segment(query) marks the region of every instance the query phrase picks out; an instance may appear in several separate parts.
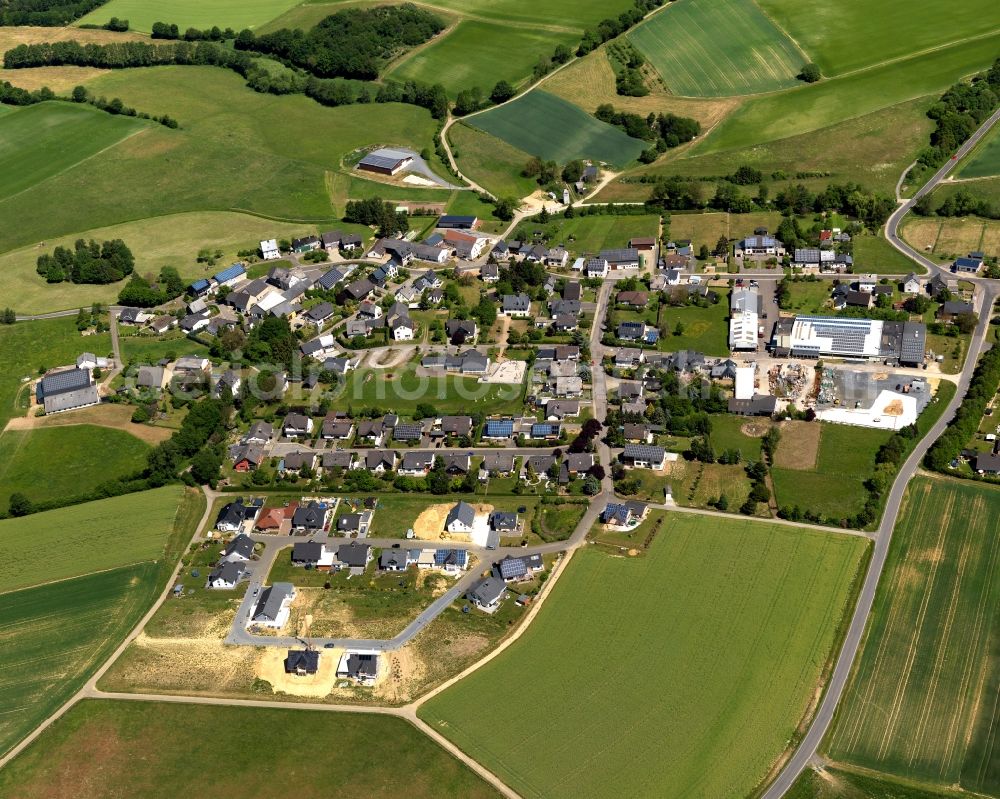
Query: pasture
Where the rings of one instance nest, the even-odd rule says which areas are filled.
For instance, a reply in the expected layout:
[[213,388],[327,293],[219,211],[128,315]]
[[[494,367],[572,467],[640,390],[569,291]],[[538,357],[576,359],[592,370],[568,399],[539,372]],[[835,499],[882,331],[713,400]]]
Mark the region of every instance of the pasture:
[[949,5],[946,13],[941,13],[941,6],[933,0],[885,0],[879,3],[877,15],[871,14],[871,5],[863,0],[827,0],[807,5],[791,0],[758,0],[763,10],[804,49],[828,77],[917,53],[953,42],[959,42],[983,34],[988,27],[984,22],[995,17],[996,5],[990,0],[975,0]]
[[[0,626],[3,630],[3,645],[0,652],[0,752],[6,752],[73,694],[87,677],[112,651],[148,608],[159,588],[158,569],[154,563],[143,563],[5,594],[0,599]],[[37,542],[30,547],[37,551]]]
[[11,430],[0,433],[0,509],[6,510],[10,495],[15,492],[22,492],[33,502],[42,502],[85,495],[102,483],[133,475],[144,467],[149,446],[134,436],[124,431],[90,425],[76,425],[30,430]]
[[520,412],[523,386],[507,384],[480,384],[476,378],[451,375],[432,375],[418,374],[414,364],[408,364],[396,370],[381,370],[359,369],[350,372],[340,391],[331,402],[331,408],[341,409],[378,406],[402,415],[412,414],[419,403],[430,403],[441,413],[470,412],[475,409],[493,414]]
[[[246,214],[218,211],[205,211],[158,216],[70,234],[46,241],[42,251],[36,244],[0,254],[0,293],[17,297],[16,309],[19,313],[32,314],[77,307],[99,302],[106,304],[114,303],[124,282],[101,285],[63,283],[51,285],[36,272],[35,265],[40,251],[50,252],[57,246],[71,247],[77,238],[104,240],[120,238],[131,248],[136,258],[136,269],[142,274],[158,274],[163,265],[175,267],[186,280],[209,276],[236,260],[238,251],[256,248],[263,238],[289,238],[314,232],[315,225],[280,222]],[[204,249],[221,250],[224,254],[215,266],[197,263],[198,252]]]
[[521,173],[530,156],[498,138],[464,124],[457,124],[448,129],[448,137],[459,168],[462,173],[500,197],[512,197],[521,198],[531,194],[538,188],[536,182],[531,178],[524,177]]
[[129,20],[131,29],[147,33],[151,31],[153,23],[158,21],[176,24],[182,31],[189,27],[205,29],[215,26],[222,28],[230,27],[237,31],[246,28],[255,29],[298,4],[299,0],[211,0],[205,3],[194,0],[113,0],[84,16],[77,24],[90,24],[103,25],[113,16]]
[[753,0],[679,0],[630,31],[627,37],[647,59],[673,93],[684,96],[715,97],[752,94],[795,86],[797,73],[808,60],[788,37],[764,14]]
[[862,509],[867,497],[864,481],[874,472],[875,456],[878,449],[891,435],[888,431],[870,429],[830,423],[820,423],[822,427],[817,458],[813,468],[775,468],[771,470],[777,504],[781,506],[796,506],[814,511],[822,516],[836,519],[853,516]]
[[[14,790],[23,799],[70,799],[83,783],[96,795],[115,794],[162,799],[196,793],[212,796],[248,797],[281,793],[294,778],[297,792],[305,799],[329,795],[329,785],[336,785],[338,794],[386,799],[391,797],[493,799],[500,794],[405,720],[371,714],[333,714],[315,711],[157,704],[127,701],[85,701],[75,706],[64,719],[4,770],[0,779],[0,794]],[[260,769],[260,739],[274,729],[295,729],[319,751],[337,752],[336,756],[313,758],[306,765],[297,737],[276,739],[268,745],[268,768]]]
[[543,5],[529,0],[434,0],[434,6],[468,15],[518,23],[526,23],[533,27],[550,29],[557,32],[563,30],[582,31],[585,27],[594,26],[603,19],[616,16],[632,6],[629,0],[547,0]]
[[1000,599],[1000,493],[994,488],[937,478],[918,477],[911,481],[861,651],[839,708],[835,726],[827,742],[828,753],[837,760],[933,784],[989,794],[1000,791],[1000,763],[996,755],[997,706],[995,701],[1000,668],[996,639],[1000,624],[996,612]]
[[988,256],[1000,256],[1000,222],[973,217],[958,218],[930,217],[928,218],[915,218],[908,220],[903,230],[904,239],[921,252],[933,255],[940,259],[951,259],[975,251],[982,251]]
[[[421,707],[419,715],[525,797],[638,796],[679,797],[684,796],[745,797],[766,777],[811,711],[839,630],[866,544],[858,538],[817,533],[747,520],[723,520],[692,515],[670,515],[643,558],[610,557],[594,549],[579,549],[534,622],[516,643],[492,661]],[[482,707],[498,707],[507,702],[515,685],[519,704],[533,709],[530,725],[518,714],[483,714]]]
[[89,106],[59,102],[51,102],[22,107],[0,117],[0,200],[6,199],[59,174],[111,147],[123,139],[150,127],[150,123],[124,116],[113,116]]
[[441,83],[452,97],[461,90],[479,86],[487,95],[498,80],[505,80],[515,86],[529,79],[540,56],[547,55],[560,43],[572,48],[579,40],[578,34],[508,26],[504,24],[474,20],[462,20],[453,29],[401,59],[388,73],[388,77],[403,80],[410,79],[429,84]]
[[634,160],[647,144],[589,115],[568,101],[540,90],[534,91],[502,106],[468,118],[467,123],[499,138],[524,152],[561,163],[577,158],[588,158],[613,164],[620,167]]
[[740,149],[807,133],[908,101],[942,92],[959,78],[990,66],[1000,46],[1000,32],[964,43],[945,47],[923,55],[903,59],[817,83],[749,99],[695,146],[694,153],[703,154]]
[[[0,520],[0,560],[5,564],[0,580],[0,592],[15,591],[26,587],[162,558],[171,533],[179,516],[178,507],[184,491],[178,486],[167,487],[95,501],[13,519]],[[38,558],[39,548],[46,548],[45,558]]]
[[[0,216],[6,223],[0,231],[0,253],[50,238],[134,220],[190,211],[221,210],[242,211],[301,223],[309,228],[333,222],[338,212],[332,205],[327,176],[338,169],[345,154],[357,148],[378,143],[412,147],[419,151],[430,143],[436,126],[427,110],[410,105],[378,104],[325,108],[302,95],[280,96],[259,94],[246,87],[240,75],[219,68],[176,66],[118,71],[101,77],[90,85],[95,93],[119,97],[127,104],[167,113],[181,122],[178,131],[155,125],[88,160],[24,191],[15,198],[0,200]],[[73,197],[75,201],[51,205],[52,196]],[[381,191],[381,184],[364,181]]]
[[15,323],[10,326],[0,326],[0,430],[11,417],[23,415],[27,407],[28,393],[26,379],[36,377],[42,372],[53,367],[74,364],[77,357],[82,351],[90,351],[102,356],[109,354],[111,349],[110,337],[107,333],[84,337],[77,331],[73,317]]
[[967,178],[994,177],[1000,175],[1000,135],[995,127],[977,147],[972,156],[963,163],[958,171],[958,177]]

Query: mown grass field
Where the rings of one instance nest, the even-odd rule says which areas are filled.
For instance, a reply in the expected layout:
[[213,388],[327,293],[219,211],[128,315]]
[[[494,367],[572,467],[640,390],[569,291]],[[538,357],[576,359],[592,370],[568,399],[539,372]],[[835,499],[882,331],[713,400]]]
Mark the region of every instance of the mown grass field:
[[[24,799],[70,799],[84,784],[96,795],[123,795],[165,799],[191,793],[236,797],[268,795],[286,790],[292,778],[302,799],[317,799],[328,794],[333,783],[344,796],[365,796],[382,799],[404,795],[418,799],[437,797],[484,799],[500,796],[494,789],[406,721],[385,716],[304,711],[121,702],[82,701],[0,775],[0,793],[14,792]],[[315,758],[304,764],[301,742],[294,737],[279,737],[268,745],[269,767],[260,769],[260,741],[275,730],[297,730],[318,751],[337,751],[337,756]]]
[[134,436],[124,431],[90,425],[78,425],[27,431],[11,430],[0,433],[0,509],[6,510],[10,495],[20,491],[35,503],[84,495],[104,482],[132,475],[144,467],[149,446]]
[[52,102],[17,108],[0,118],[0,199],[9,198],[79,164],[129,136],[150,127],[150,123],[124,116],[113,116],[90,107],[61,102]]
[[541,233],[541,238],[553,246],[561,245],[574,254],[582,257],[586,254],[595,255],[603,249],[628,247],[628,241],[634,237],[657,237],[659,230],[659,216],[650,214],[637,215],[621,215],[575,216],[569,219],[561,217],[544,224],[532,219],[527,220],[519,225],[511,238],[533,241],[536,233]]
[[916,477],[910,484],[904,509],[898,522],[886,572],[880,584],[865,640],[826,747],[834,759],[938,785],[991,794],[1000,790],[1000,761],[997,757],[996,731],[1000,720],[996,699],[1000,676],[1000,655],[995,644],[1000,625],[996,612],[1000,598],[1000,493],[996,489],[936,478]]
[[113,16],[128,20],[132,29],[147,33],[151,31],[153,23],[159,21],[177,24],[182,31],[189,27],[204,29],[217,25],[221,28],[230,27],[237,31],[246,28],[257,28],[298,4],[298,0],[212,0],[205,2],[193,0],[112,0],[82,18],[79,23],[102,25]]
[[524,152],[561,163],[577,158],[590,158],[621,166],[633,161],[646,146],[644,142],[629,136],[620,130],[596,119],[565,100],[540,90],[535,90],[505,105],[469,118],[467,123],[499,138]]
[[853,248],[855,267],[855,272],[860,272],[880,274],[905,275],[911,272],[922,273],[918,265],[891,246],[881,234],[875,235],[865,233],[855,236],[853,242]]
[[903,59],[840,77],[748,100],[695,146],[694,153],[702,154],[747,148],[817,130],[911,100],[942,92],[959,78],[991,65],[1000,47],[1000,32],[965,43],[953,45],[925,54]]
[[[0,255],[0,293],[16,298],[16,308],[19,313],[32,314],[90,305],[94,302],[113,303],[125,282],[102,285],[73,284],[69,283],[49,284],[36,271],[36,261],[41,252],[50,252],[57,246],[71,247],[77,238],[104,240],[120,238],[133,250],[138,272],[156,274],[165,265],[176,267],[184,278],[191,280],[212,275],[237,259],[237,251],[257,248],[260,239],[297,237],[315,232],[316,225],[279,222],[241,213],[206,211],[160,216],[74,233],[46,241],[43,249],[34,244]],[[197,263],[197,255],[201,249],[222,250],[223,256],[214,267]],[[362,232],[359,226],[346,225],[353,232]]]
[[669,227],[671,240],[690,240],[696,249],[702,244],[708,245],[710,249],[714,248],[721,235],[729,239],[738,239],[751,234],[756,227],[763,227],[775,232],[781,221],[781,215],[775,212],[757,212],[746,214],[732,214],[725,212],[710,212],[689,214],[671,214]]
[[[181,122],[179,131],[153,126],[79,165],[0,203],[0,216],[6,223],[0,231],[0,252],[99,227],[186,211],[243,210],[315,226],[333,222],[344,210],[333,206],[326,176],[339,168],[344,155],[359,147],[377,144],[407,145],[419,150],[430,144],[435,127],[428,111],[411,105],[360,105],[326,108],[301,95],[279,97],[252,92],[238,75],[218,68],[180,66],[117,71],[89,84],[94,93],[120,97],[126,104],[170,115]],[[52,205],[52,196],[72,197],[74,201]],[[382,192],[381,184],[365,181]]]
[[420,403],[432,403],[440,413],[470,412],[474,409],[491,413],[512,413],[520,410],[523,386],[504,384],[479,384],[476,378],[449,375],[420,376],[412,363],[393,370],[374,370],[364,369],[351,371],[341,390],[330,405],[336,409],[357,408],[377,406],[404,415],[412,414]]
[[1000,136],[994,128],[978,146],[972,156],[963,163],[958,172],[958,177],[965,178],[993,177],[1000,174]]
[[773,468],[771,472],[778,506],[796,506],[836,519],[855,515],[863,506],[867,496],[863,482],[874,472],[874,460],[877,449],[890,437],[890,432],[830,423],[820,423],[822,427],[818,456],[814,468],[797,469]]
[[501,197],[524,197],[534,192],[539,187],[532,178],[524,177],[521,173],[530,156],[505,142],[484,132],[463,124],[456,124],[449,129],[448,137],[461,173]]
[[807,60],[790,39],[764,14],[753,0],[681,0],[630,31],[627,37],[644,55],[674,93],[686,96],[708,97],[740,95],[771,91],[795,85],[798,72]]
[[878,14],[873,15],[871,5],[863,0],[825,0],[807,5],[791,0],[759,0],[760,6],[820,65],[825,75],[834,75],[983,34],[989,29],[986,21],[995,18],[996,5],[990,0],[975,0],[949,5],[945,11],[933,0],[888,0],[879,3]]
[[402,59],[389,73],[389,77],[401,80],[410,79],[430,84],[442,83],[452,97],[461,90],[479,86],[487,95],[498,80],[505,80],[515,86],[529,79],[540,55],[549,55],[559,43],[571,48],[579,41],[579,35],[573,32],[559,33],[547,30],[513,27],[500,22],[487,22],[467,19],[461,21],[449,32],[431,44]]
[[0,521],[0,559],[5,564],[0,579],[0,592],[14,591],[25,587],[161,558],[178,515],[178,507],[183,491],[176,485]]
[[788,799],[958,799],[967,795],[960,792],[954,792],[941,789],[925,789],[887,779],[880,775],[862,774],[829,764],[824,764],[823,770],[807,769],[784,796]]
[[[728,356],[728,326],[726,322],[729,315],[728,293],[720,292],[721,296],[719,302],[705,307],[693,306],[682,306],[674,307],[667,304],[661,304],[658,316],[658,325],[668,333],[660,338],[656,348],[662,351],[672,352],[684,349],[688,349],[714,356]],[[681,324],[681,330],[677,335],[677,323]]]
[[87,350],[101,356],[109,354],[111,349],[110,337],[107,333],[84,337],[76,330],[75,319],[71,317],[17,323],[11,326],[0,326],[0,430],[11,417],[24,415],[28,400],[28,390],[25,378],[36,378],[41,372],[54,367],[74,364],[78,355]]
[[947,260],[975,251],[982,251],[988,256],[1000,256],[1000,222],[973,217],[960,218],[931,217],[909,219],[903,230],[905,240],[920,251]]
[[[591,548],[577,552],[538,617],[513,647],[420,708],[420,716],[497,774],[523,796],[569,797],[618,795],[744,797],[768,774],[813,705],[866,544],[857,538],[790,529],[757,522],[671,515],[643,558],[611,557]],[[508,702],[514,685],[520,706],[532,708],[530,725],[521,714],[483,714],[482,707],[499,707]]]

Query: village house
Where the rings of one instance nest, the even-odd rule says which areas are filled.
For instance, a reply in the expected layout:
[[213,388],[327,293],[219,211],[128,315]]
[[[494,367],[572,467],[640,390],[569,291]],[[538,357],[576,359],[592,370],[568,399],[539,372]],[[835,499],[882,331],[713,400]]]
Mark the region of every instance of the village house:
[[638,444],[626,444],[622,456],[622,461],[627,467],[642,468],[661,470],[665,468],[666,454],[663,447]]

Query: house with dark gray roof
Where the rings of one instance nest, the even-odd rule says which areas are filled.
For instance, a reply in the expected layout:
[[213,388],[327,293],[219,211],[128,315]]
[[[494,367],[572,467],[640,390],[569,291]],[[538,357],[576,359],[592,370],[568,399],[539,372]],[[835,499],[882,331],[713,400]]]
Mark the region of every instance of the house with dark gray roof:
[[372,547],[352,540],[350,543],[341,545],[337,550],[337,560],[341,568],[347,568],[353,571],[363,571],[371,560],[373,555]]
[[374,653],[368,653],[348,652],[343,655],[338,666],[337,677],[343,679],[350,679],[361,685],[373,685],[377,679],[379,664],[379,656]]
[[248,561],[252,558],[254,549],[254,543],[251,538],[245,534],[241,533],[234,538],[225,546],[221,553],[219,563],[228,562],[233,562]]
[[292,584],[284,582],[277,582],[262,591],[257,604],[251,616],[249,626],[260,626],[275,629],[283,627],[287,622],[289,615],[289,607],[296,595],[295,589]]
[[663,447],[639,444],[626,444],[622,456],[623,463],[627,466],[660,470],[665,467],[665,451]]
[[247,569],[241,562],[222,562],[214,568],[210,573],[206,583],[206,587],[211,589],[230,590],[236,587],[240,581],[244,579],[249,573]]
[[36,387],[36,400],[43,406],[46,413],[54,413],[86,407],[99,404],[100,400],[97,386],[92,380],[90,370],[73,368],[48,374],[39,381]]
[[300,676],[315,675],[318,671],[320,653],[318,650],[308,649],[306,650],[289,650],[284,661],[284,669],[286,674],[294,674]]
[[296,509],[292,518],[292,527],[295,530],[306,531],[321,531],[324,527],[327,515],[328,509],[325,505],[318,502],[312,501],[306,505],[300,506]]
[[476,583],[468,592],[466,596],[479,609],[489,613],[495,612],[507,595],[506,583],[499,577],[490,576]]
[[446,531],[454,533],[470,533],[473,529],[475,518],[475,510],[472,505],[461,500],[450,510],[447,516],[445,526]]
[[504,315],[517,318],[527,318],[530,313],[530,299],[527,294],[522,293],[515,295],[504,295],[502,299],[501,310],[500,312]]

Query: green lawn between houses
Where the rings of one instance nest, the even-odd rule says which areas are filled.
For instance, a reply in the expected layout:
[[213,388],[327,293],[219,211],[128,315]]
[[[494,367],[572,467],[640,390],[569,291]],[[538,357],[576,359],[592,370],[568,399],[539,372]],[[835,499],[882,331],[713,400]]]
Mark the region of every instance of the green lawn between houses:
[[[511,648],[420,708],[419,715],[524,796],[561,797],[627,795],[741,797],[751,793],[782,754],[815,699],[817,685],[831,655],[867,543],[861,539],[742,520],[672,514],[643,558],[612,557],[593,549],[579,550],[534,623]],[[532,723],[525,726],[522,714],[484,713],[482,707],[503,707],[515,685],[519,706],[532,708]]]
[[605,249],[626,248],[631,239],[637,237],[657,237],[659,233],[659,216],[652,214],[637,215],[601,215],[575,216],[570,218],[558,217],[544,224],[535,219],[529,219],[521,223],[510,238],[526,241],[543,240],[551,246],[563,246],[575,257],[594,255]]
[[[127,701],[84,700],[0,774],[0,794],[32,799],[78,796],[81,784],[95,795],[143,796],[149,799],[173,799],[180,795],[228,796],[238,799],[283,793],[293,781],[296,795],[304,799],[329,797],[331,784],[341,796],[366,796],[372,799],[450,797],[454,799],[492,799],[500,794],[405,720],[371,714],[332,714],[319,711],[155,704]],[[261,742],[267,740],[267,768],[261,768]],[[324,756],[306,756],[302,741],[309,741],[308,750]],[[273,735],[276,730],[295,731],[295,735]]]
[[6,510],[10,495],[15,492],[23,492],[33,503],[83,496],[104,482],[131,476],[144,468],[149,445],[125,431],[91,425],[73,425],[27,431],[11,430],[0,433],[0,510]]
[[[659,328],[667,333],[661,337],[657,345],[657,349],[668,352],[674,352],[685,349],[692,350],[712,356],[725,356],[729,355],[728,340],[728,321],[729,311],[728,292],[724,289],[716,288],[721,295],[719,302],[702,307],[692,305],[672,306],[668,303],[661,303],[659,313]],[[682,329],[679,334],[675,334],[679,322]]]
[[943,788],[994,795],[1000,790],[1000,763],[996,756],[996,732],[1000,716],[995,700],[1000,671],[1000,653],[995,644],[1000,625],[996,611],[1000,598],[1000,492],[995,488],[934,477],[917,477],[910,483],[862,647],[825,747],[834,760]]

